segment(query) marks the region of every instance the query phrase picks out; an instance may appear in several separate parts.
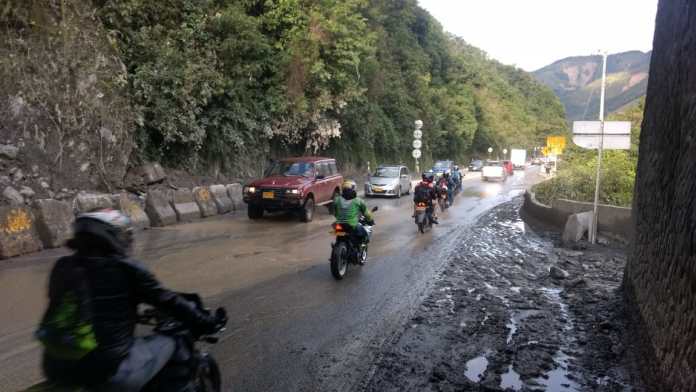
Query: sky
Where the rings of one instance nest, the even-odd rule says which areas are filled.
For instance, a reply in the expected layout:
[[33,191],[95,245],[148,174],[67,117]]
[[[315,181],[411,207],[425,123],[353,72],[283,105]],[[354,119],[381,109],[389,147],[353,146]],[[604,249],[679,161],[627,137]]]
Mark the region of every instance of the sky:
[[469,43],[487,52],[489,56],[503,63],[517,66],[528,71],[533,71],[566,57],[596,54],[602,51],[613,53],[631,50],[651,51],[658,0],[419,0],[420,5],[431,13],[447,31],[461,37]]

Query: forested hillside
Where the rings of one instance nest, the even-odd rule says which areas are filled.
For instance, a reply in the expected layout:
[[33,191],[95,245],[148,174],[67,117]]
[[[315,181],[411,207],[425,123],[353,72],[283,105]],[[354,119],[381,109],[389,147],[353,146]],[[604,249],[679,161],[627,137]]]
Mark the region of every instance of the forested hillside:
[[[64,85],[79,84],[81,75],[94,82],[106,99],[122,103],[123,96],[132,104],[118,114],[131,116],[120,124],[129,127],[135,147],[129,157],[131,166],[147,158],[196,172],[235,172],[241,176],[256,174],[268,158],[290,154],[318,153],[337,156],[345,165],[360,166],[366,161],[410,161],[413,121],[420,118],[424,123],[424,159],[447,157],[463,159],[491,147],[497,148],[539,145],[546,135],[566,128],[563,107],[552,92],[523,71],[489,60],[484,52],[445,32],[435,19],[412,0],[175,0],[166,1],[120,0],[93,0],[92,11],[80,1],[11,0],[0,13],[3,28],[13,32],[2,44],[6,48],[20,41],[22,50],[11,65],[20,68],[43,60],[27,49],[31,42],[49,42],[48,33],[67,30],[75,22],[74,34],[98,44],[85,45],[85,56],[116,53],[125,74],[81,74],[80,67],[92,67],[89,61],[66,61]],[[65,111],[56,112],[54,93],[29,95],[20,80],[27,74],[5,74],[8,94],[1,102],[20,96],[28,106],[42,108],[59,120]],[[62,41],[57,39],[48,49],[60,57]],[[89,23],[91,35],[87,38],[78,23]],[[58,127],[38,126],[45,132],[64,132]],[[83,116],[107,115],[85,109],[79,113]],[[104,132],[95,123],[86,132]],[[34,65],[32,72],[50,72]],[[53,76],[44,75],[49,86]],[[36,15],[42,15],[41,23],[35,22]]]

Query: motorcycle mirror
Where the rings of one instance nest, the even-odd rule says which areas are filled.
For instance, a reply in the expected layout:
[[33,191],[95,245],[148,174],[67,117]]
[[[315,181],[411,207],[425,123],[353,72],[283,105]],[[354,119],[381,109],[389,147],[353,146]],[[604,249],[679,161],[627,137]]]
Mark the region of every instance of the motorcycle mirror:
[[373,207],[371,211],[374,212],[378,211],[379,207],[378,206],[374,206],[376,207]]

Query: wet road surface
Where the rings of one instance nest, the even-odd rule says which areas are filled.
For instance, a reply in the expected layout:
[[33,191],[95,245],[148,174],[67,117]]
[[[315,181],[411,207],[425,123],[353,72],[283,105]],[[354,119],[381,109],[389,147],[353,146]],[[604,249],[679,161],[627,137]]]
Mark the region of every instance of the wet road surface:
[[[411,196],[400,199],[367,199],[368,205],[379,205],[369,263],[363,267],[351,267],[344,281],[336,282],[331,276],[328,260],[332,238],[328,232],[332,219],[324,207],[319,209],[314,221],[308,225],[289,215],[276,215],[252,222],[242,213],[208,219],[199,222],[151,230],[138,234],[136,256],[144,261],[169,288],[202,293],[210,306],[226,306],[231,321],[220,342],[210,349],[221,365],[225,390],[352,390],[364,380],[374,361],[374,354],[410,315],[414,307],[423,297],[431,279],[441,267],[446,255],[466,236],[466,230],[483,212],[522,193],[526,185],[538,180],[530,168],[526,173],[518,172],[504,183],[482,183],[476,174],[464,181],[464,189],[452,208],[440,216],[441,224],[423,235],[419,235],[411,219]],[[52,262],[66,250],[52,250],[29,256],[3,261],[0,265],[0,374],[0,390],[17,391],[40,380],[38,344],[31,337],[45,304],[45,285]]]

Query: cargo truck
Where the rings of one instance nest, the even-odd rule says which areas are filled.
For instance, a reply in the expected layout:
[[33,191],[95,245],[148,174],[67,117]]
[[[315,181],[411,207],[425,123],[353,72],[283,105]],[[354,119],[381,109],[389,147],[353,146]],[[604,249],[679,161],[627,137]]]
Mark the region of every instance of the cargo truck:
[[510,159],[513,165],[514,169],[524,169],[526,162],[526,150],[522,149],[511,149],[511,159]]

